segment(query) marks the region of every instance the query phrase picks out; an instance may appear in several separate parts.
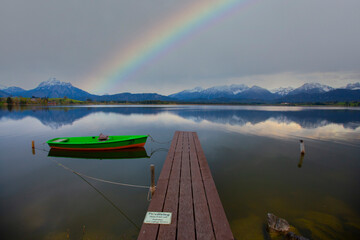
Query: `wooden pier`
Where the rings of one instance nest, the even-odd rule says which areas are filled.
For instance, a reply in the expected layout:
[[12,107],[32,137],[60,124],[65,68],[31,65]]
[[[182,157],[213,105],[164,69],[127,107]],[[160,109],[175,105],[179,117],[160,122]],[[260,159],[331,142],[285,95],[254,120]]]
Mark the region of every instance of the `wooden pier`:
[[148,208],[148,212],[172,212],[171,224],[153,224],[143,223],[137,240],[166,239],[181,239],[188,240],[195,239],[199,240],[203,239],[207,240],[214,239],[234,239],[213,179],[206,159],[198,138],[196,132],[184,132],[176,131],[173,138],[168,154],[158,180],[156,190]]

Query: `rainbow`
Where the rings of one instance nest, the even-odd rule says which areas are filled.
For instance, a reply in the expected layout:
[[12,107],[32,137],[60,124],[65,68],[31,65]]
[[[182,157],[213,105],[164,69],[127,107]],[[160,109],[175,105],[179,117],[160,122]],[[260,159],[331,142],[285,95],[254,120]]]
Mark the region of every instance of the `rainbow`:
[[110,60],[94,72],[85,80],[88,89],[99,91],[105,91],[112,88],[118,84],[122,84],[128,79],[140,71],[143,67],[159,58],[162,55],[177,47],[181,42],[202,29],[210,26],[220,21],[224,18],[248,6],[258,0],[208,0],[200,1],[197,0],[187,8],[175,14],[164,20],[162,24],[154,27],[142,38],[129,44],[126,48],[115,51],[115,55],[108,59]]

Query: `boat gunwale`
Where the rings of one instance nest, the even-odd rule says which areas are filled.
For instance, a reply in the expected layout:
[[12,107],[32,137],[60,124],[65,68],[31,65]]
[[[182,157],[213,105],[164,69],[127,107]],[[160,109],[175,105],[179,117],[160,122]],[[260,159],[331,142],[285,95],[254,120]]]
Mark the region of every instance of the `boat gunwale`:
[[86,151],[101,151],[114,150],[118,150],[122,149],[131,148],[144,147],[145,143],[146,142],[142,143],[129,145],[120,146],[116,147],[112,147],[94,148],[82,148],[74,147],[74,148],[62,146],[50,146],[50,148],[54,149],[63,150]]
[[[47,144],[64,145],[102,145],[108,143],[112,143],[129,141],[134,140],[140,140],[144,138],[146,139],[149,137],[146,135],[125,135],[128,136],[136,136],[131,138],[125,139],[111,139],[111,137],[115,137],[120,136],[122,135],[115,135],[113,136],[109,136],[110,139],[106,140],[98,140],[98,136],[94,136],[78,137],[64,137],[54,138],[46,142]],[[87,142],[71,142],[70,139],[72,138],[96,138],[97,141]],[[58,142],[54,142],[54,140],[63,139],[68,139],[68,141]]]

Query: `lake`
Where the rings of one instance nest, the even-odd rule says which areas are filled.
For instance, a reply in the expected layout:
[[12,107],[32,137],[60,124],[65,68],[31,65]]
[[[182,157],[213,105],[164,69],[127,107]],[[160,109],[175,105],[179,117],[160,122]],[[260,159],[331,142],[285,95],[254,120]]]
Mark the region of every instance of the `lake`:
[[[360,108],[237,106],[204,106],[160,105],[146,106],[136,105],[108,106],[30,107],[1,108],[0,113],[0,209],[1,217],[0,230],[2,239],[136,239],[148,206],[148,192],[146,188],[126,186],[103,182],[96,179],[148,187],[150,180],[150,164],[154,164],[157,179],[162,168],[173,135],[176,130],[197,132],[206,156],[222,202],[234,235],[238,239],[270,239],[266,229],[266,216],[269,212],[286,219],[297,233],[311,239],[360,239]],[[101,133],[111,135],[137,135],[150,134],[156,141],[147,140],[145,151],[125,153],[121,156],[115,157],[66,156],[50,154],[45,141],[57,137],[97,135]],[[306,153],[303,159],[300,154],[300,139],[304,140]],[[36,147],[34,155],[30,146],[33,139]]]

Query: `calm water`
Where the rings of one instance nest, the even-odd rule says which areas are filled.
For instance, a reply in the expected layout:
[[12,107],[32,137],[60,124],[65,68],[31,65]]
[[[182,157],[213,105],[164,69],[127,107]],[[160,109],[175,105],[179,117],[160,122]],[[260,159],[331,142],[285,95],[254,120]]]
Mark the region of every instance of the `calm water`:
[[[110,181],[148,186],[150,178],[149,165],[154,163],[158,177],[170,145],[148,141],[145,147],[147,155],[152,157],[132,158],[130,154],[121,159],[89,159],[70,157],[48,157],[48,146],[41,144],[54,137],[76,136],[106,134],[110,135],[149,134],[158,141],[165,142],[171,140],[175,130],[194,131],[198,133],[234,235],[239,239],[270,239],[265,229],[266,213],[270,212],[287,219],[297,233],[312,239],[355,239],[360,237],[360,109],[327,108],[266,107],[211,106],[87,106],[83,107],[23,108],[0,109],[0,227],[1,239],[136,239],[148,206],[147,189],[119,186],[80,177],[64,167],[86,175]],[[300,158],[299,139],[304,139],[306,151],[304,159]],[[31,153],[31,140],[35,140],[36,154]]]

